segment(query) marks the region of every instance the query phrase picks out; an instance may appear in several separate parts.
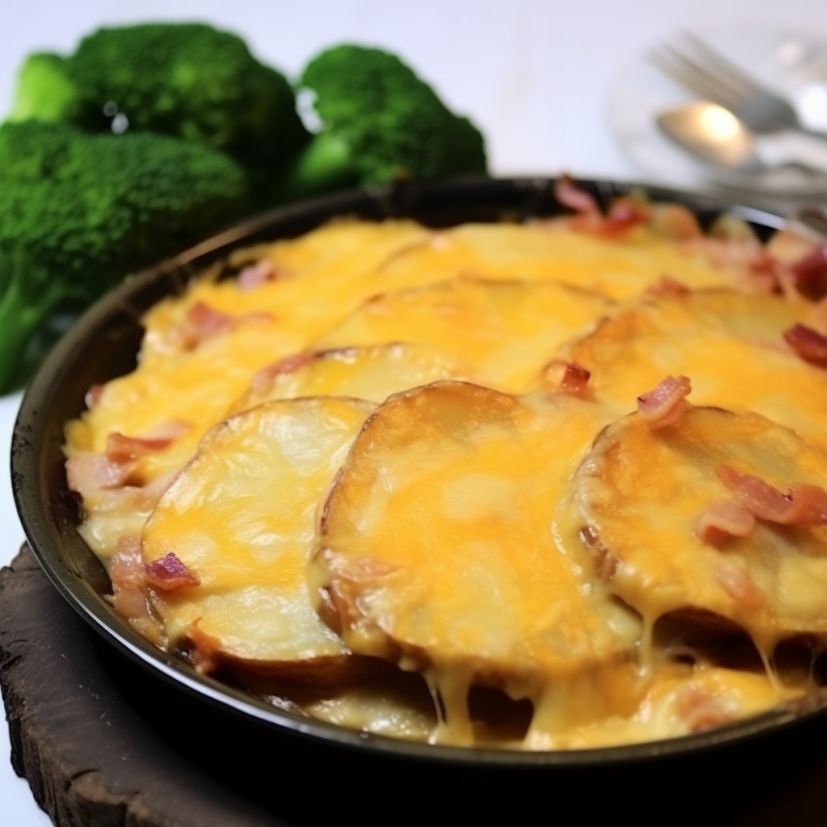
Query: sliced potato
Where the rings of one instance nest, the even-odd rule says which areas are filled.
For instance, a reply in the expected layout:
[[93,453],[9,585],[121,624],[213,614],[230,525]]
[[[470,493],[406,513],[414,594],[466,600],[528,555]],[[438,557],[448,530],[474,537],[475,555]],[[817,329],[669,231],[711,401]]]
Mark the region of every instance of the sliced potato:
[[609,297],[621,299],[638,294],[667,275],[693,288],[728,285],[742,279],[760,248],[734,252],[732,246],[708,239],[677,243],[642,227],[611,237],[573,231],[563,222],[551,220],[527,224],[491,224],[469,223],[441,231],[431,244],[412,247],[389,260],[382,270],[387,280],[401,286],[423,271],[433,274],[432,282],[465,273],[488,279],[523,279],[533,281],[553,281],[599,292]]
[[503,281],[484,281],[468,276],[429,286],[380,294],[367,301],[340,325],[321,339],[319,345],[325,347],[374,344],[401,340],[427,344],[456,357],[461,363],[472,366],[477,381],[509,392],[520,392],[537,386],[540,381],[540,370],[561,343],[589,326],[610,307],[609,302],[599,294],[551,282]]
[[[384,288],[381,272],[385,262],[409,250],[429,245],[434,233],[414,222],[405,220],[376,223],[348,219],[333,221],[297,239],[290,239],[235,252],[230,263],[240,268],[249,263],[267,262],[272,266],[273,278],[251,288],[234,279],[217,280],[218,272],[212,271],[193,283],[183,295],[164,300],[151,309],[143,320],[146,329],[140,360],[147,362],[178,352],[180,347],[176,332],[192,306],[200,302],[235,316],[268,312],[290,335],[302,337],[299,347],[303,347],[337,322],[369,296]],[[416,285],[438,279],[426,270],[410,275]]]
[[310,578],[328,597],[322,609],[353,651],[386,657],[431,675],[447,709],[448,723],[464,720],[469,683],[503,686],[511,697],[539,700],[550,686],[598,668],[602,663],[624,657],[634,645],[639,626],[625,610],[606,598],[599,584],[591,583],[551,530],[551,520],[570,475],[607,416],[600,407],[569,397],[522,399],[470,384],[445,381],[397,395],[378,408],[357,439],[327,501]]
[[690,407],[676,424],[654,430],[637,413],[627,416],[603,431],[573,480],[584,537],[595,552],[609,557],[616,563],[608,568],[611,589],[650,621],[676,610],[698,611],[731,621],[749,633],[766,655],[780,638],[803,633],[827,634],[827,526],[783,525],[758,519],[747,536],[729,536],[717,546],[698,537],[698,520],[713,503],[733,500],[734,494],[718,476],[723,466],[758,478],[785,493],[794,484],[827,484],[827,453],[803,442],[794,432],[754,413],[737,414],[719,409]]
[[265,677],[316,681],[340,678],[354,667],[342,640],[319,620],[309,597],[305,571],[314,536],[316,512],[350,444],[372,408],[368,402],[333,398],[318,398],[268,403],[221,423],[205,437],[196,456],[166,492],[148,520],[142,538],[143,555],[147,564],[173,552],[201,582],[198,586],[154,594],[154,603],[172,646],[193,642],[207,660],[255,679],[257,687]]
[[290,357],[261,371],[245,394],[233,405],[231,412],[236,413],[270,400],[314,396],[346,396],[381,402],[393,393],[442,379],[457,378],[468,378],[469,371],[449,356],[429,346],[399,342],[363,347],[351,347],[311,352]]
[[736,410],[753,410],[827,445],[827,433],[823,427],[823,413],[827,408],[827,372],[803,361],[788,348],[781,333],[810,313],[810,304],[769,295],[749,295],[728,290],[707,290],[680,296],[649,297],[598,323],[595,329],[563,350],[562,358],[574,361],[591,372],[589,386],[598,399],[616,405],[623,413],[634,409],[636,397],[659,383],[667,375],[686,375],[692,380],[693,402]]

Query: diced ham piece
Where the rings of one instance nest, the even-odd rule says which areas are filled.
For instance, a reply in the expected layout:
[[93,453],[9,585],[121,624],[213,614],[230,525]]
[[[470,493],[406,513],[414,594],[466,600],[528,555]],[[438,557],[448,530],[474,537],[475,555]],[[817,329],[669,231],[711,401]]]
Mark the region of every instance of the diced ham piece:
[[562,205],[579,214],[600,215],[600,209],[594,197],[584,189],[577,186],[569,175],[563,174],[555,181],[554,194],[557,201]]
[[248,265],[242,269],[237,278],[237,282],[240,287],[245,290],[253,289],[267,282],[276,280],[277,276],[277,272],[273,262],[265,259],[254,264]]
[[785,493],[757,477],[739,473],[729,466],[723,464],[716,472],[719,478],[734,494],[739,503],[750,511],[759,519],[783,525],[809,526],[827,524],[827,491],[819,486],[808,484],[794,484]]
[[200,580],[174,553],[170,552],[163,557],[146,564],[146,580],[148,584],[166,592],[173,591],[183,588],[193,587],[200,585]]
[[642,395],[637,398],[637,407],[639,415],[645,419],[652,428],[664,427],[675,423],[681,416],[686,408],[686,397],[691,391],[691,383],[688,377],[682,376],[674,377],[670,375],[663,380],[652,390]]
[[151,616],[146,594],[146,568],[142,559],[140,539],[136,537],[122,538],[109,564],[109,574],[113,588],[113,606],[120,615],[130,620],[139,620]]
[[765,605],[766,601],[766,595],[757,585],[747,571],[736,565],[724,565],[717,570],[715,576],[718,583],[741,608],[746,610],[757,609]]
[[785,340],[801,359],[817,366],[827,368],[827,337],[815,330],[803,324],[797,324],[787,330],[783,334]]
[[66,461],[67,480],[69,488],[85,497],[96,491],[114,489],[124,485],[131,472],[130,467],[103,454],[85,452],[74,455]]
[[755,516],[750,510],[734,500],[723,500],[711,503],[699,517],[695,527],[695,534],[705,543],[715,546],[719,546],[727,539],[731,537],[748,537],[755,526]]

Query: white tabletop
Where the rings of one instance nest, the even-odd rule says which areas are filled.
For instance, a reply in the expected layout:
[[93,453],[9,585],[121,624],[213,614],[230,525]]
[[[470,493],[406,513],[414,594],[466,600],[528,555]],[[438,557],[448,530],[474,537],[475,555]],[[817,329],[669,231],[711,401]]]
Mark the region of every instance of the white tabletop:
[[[0,29],[4,37],[0,55],[0,116],[8,110],[16,70],[26,52],[37,50],[70,51],[79,36],[103,24],[165,18],[206,20],[244,34],[257,56],[289,74],[295,74],[315,51],[342,40],[383,46],[401,55],[438,88],[451,106],[472,116],[487,136],[493,174],[554,173],[564,169],[575,174],[624,178],[640,177],[614,141],[605,119],[605,96],[618,72],[648,45],[680,28],[750,21],[827,36],[823,0],[626,0],[620,4],[609,0],[416,0],[310,0],[276,3],[211,0],[77,0],[30,0],[16,3],[0,0]],[[11,498],[7,456],[14,417],[20,400],[20,394],[0,398],[0,452],[4,469],[0,474],[0,566],[9,562],[24,537]],[[18,827],[43,827],[51,822],[36,805],[25,783],[14,776],[9,761],[8,732],[0,721],[0,824]]]

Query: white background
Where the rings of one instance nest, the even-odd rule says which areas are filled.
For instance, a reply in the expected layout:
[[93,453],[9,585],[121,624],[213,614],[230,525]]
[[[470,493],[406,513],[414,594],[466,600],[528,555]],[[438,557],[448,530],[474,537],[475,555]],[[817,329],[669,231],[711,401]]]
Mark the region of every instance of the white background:
[[[71,51],[78,37],[102,24],[165,18],[210,21],[243,34],[259,58],[294,76],[318,48],[344,41],[380,45],[398,53],[437,87],[450,106],[471,116],[487,135],[492,172],[499,175],[570,172],[585,175],[632,178],[638,175],[612,138],[605,119],[605,98],[617,73],[651,44],[682,27],[736,26],[741,22],[827,35],[827,7],[822,0],[566,0],[293,0],[270,0],[266,2],[163,1],[139,0],[127,2],[0,0],[0,117],[8,110],[16,71],[25,53],[34,50]],[[0,566],[11,560],[24,536],[12,503],[8,471],[8,447],[19,394],[0,399]],[[25,783],[15,777],[10,767],[7,731],[0,721],[0,826],[31,827],[50,823],[34,802]]]

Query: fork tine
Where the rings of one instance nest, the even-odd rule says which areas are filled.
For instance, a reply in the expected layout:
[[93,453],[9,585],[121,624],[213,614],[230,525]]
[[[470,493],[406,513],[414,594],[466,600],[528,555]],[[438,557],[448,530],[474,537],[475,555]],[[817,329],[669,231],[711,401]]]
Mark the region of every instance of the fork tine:
[[659,69],[679,84],[700,97],[717,101],[728,107],[741,97],[737,90],[733,90],[726,84],[720,82],[719,78],[696,61],[672,46],[664,46],[659,50],[652,50],[649,54],[651,62]]
[[769,94],[773,92],[758,80],[714,48],[707,42],[691,31],[685,30],[681,33],[684,39],[709,68],[710,73],[715,73],[721,80],[725,80],[731,86],[738,89],[743,96],[750,94]]

